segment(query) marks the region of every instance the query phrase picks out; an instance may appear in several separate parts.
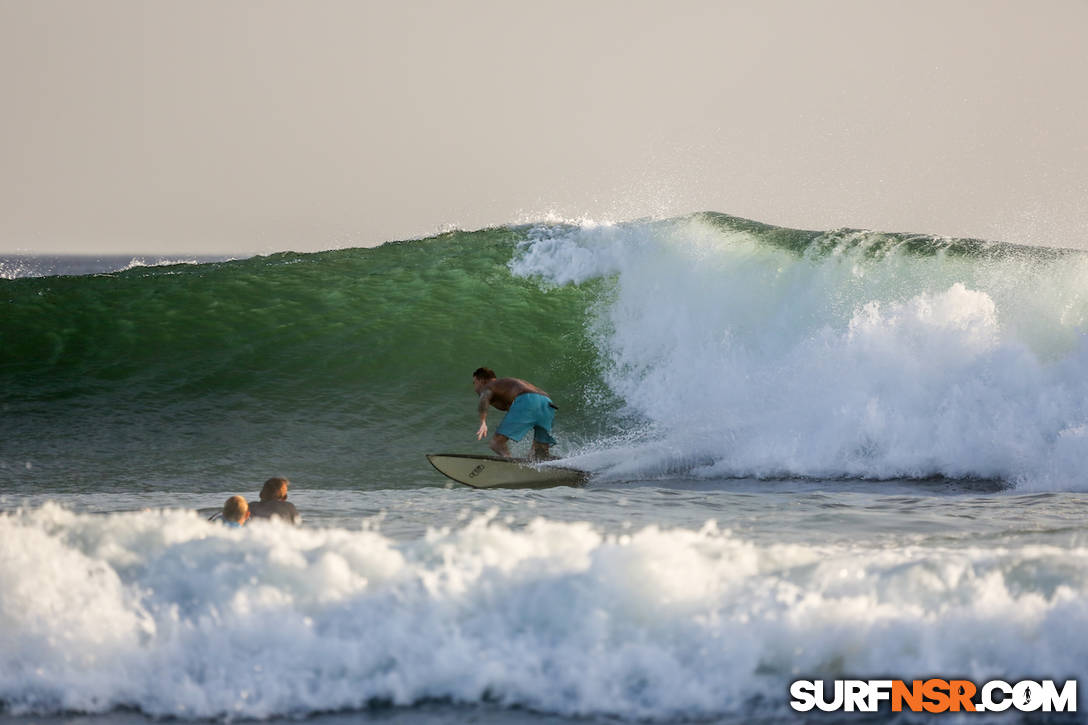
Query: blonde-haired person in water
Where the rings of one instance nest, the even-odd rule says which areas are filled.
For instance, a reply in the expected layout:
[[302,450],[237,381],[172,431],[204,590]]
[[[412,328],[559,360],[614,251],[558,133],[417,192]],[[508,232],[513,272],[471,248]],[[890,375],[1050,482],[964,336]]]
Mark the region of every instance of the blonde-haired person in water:
[[250,513],[248,503],[244,497],[237,495],[229,498],[224,505],[222,513],[222,520],[225,525],[233,527],[243,527],[250,517]]

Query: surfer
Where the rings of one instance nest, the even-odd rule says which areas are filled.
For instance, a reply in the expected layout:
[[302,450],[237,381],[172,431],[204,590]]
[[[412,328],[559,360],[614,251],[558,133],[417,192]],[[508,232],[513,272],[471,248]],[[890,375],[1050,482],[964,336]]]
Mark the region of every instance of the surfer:
[[253,517],[269,519],[277,517],[296,525],[300,523],[301,518],[294,504],[287,502],[289,481],[285,478],[279,477],[274,477],[267,480],[264,484],[259,495],[260,500],[249,505],[250,512]]
[[473,374],[473,386],[479,398],[480,425],[477,434],[477,440],[481,440],[489,434],[486,419],[489,405],[507,413],[489,445],[491,449],[501,456],[511,458],[508,440],[520,441],[531,428],[535,432],[531,458],[538,460],[550,459],[549,446],[557,443],[550,433],[557,408],[546,393],[527,381],[515,378],[498,378],[493,370],[481,366]]

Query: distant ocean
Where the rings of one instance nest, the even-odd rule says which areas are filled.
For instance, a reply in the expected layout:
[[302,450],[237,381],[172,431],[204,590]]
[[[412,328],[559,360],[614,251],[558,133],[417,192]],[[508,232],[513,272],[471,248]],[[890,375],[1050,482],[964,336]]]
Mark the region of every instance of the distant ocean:
[[[10,257],[0,260],[0,707],[7,722],[146,723],[149,719],[423,723],[722,722],[1071,722],[1085,716],[988,715],[928,717],[800,714],[790,709],[789,685],[795,679],[1078,679],[1088,689],[1088,253],[860,230],[800,231],[708,212],[675,219],[608,224],[517,225],[355,249],[246,258]],[[425,452],[490,452],[474,436],[478,420],[469,376],[480,365],[537,383],[559,404],[556,453],[593,474],[586,488],[479,491],[451,483],[428,465]],[[205,521],[233,493],[255,498],[263,480],[286,475],[303,527],[259,523],[233,531]]]

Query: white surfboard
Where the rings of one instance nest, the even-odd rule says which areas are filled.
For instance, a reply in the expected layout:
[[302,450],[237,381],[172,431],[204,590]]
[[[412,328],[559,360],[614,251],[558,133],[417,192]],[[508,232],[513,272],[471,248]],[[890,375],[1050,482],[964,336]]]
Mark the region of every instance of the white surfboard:
[[477,488],[541,488],[565,485],[574,486],[585,482],[589,474],[581,470],[531,462],[526,459],[511,459],[492,456],[461,454],[427,454],[427,459],[439,472],[456,481]]

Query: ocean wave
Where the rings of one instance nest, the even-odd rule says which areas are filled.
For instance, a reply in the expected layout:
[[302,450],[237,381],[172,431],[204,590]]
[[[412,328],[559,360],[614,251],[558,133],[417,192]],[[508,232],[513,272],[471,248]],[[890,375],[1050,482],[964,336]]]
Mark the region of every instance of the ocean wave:
[[709,523],[700,529],[650,527],[608,535],[587,524],[536,520],[515,529],[489,515],[405,541],[390,540],[378,530],[297,529],[269,523],[231,530],[182,511],[101,515],[77,514],[51,504],[0,516],[0,702],[9,713],[105,712],[124,706],[150,715],[184,718],[297,716],[382,703],[405,705],[436,699],[465,703],[491,702],[555,714],[660,720],[785,711],[788,682],[801,677],[891,674],[906,679],[950,672],[979,681],[1021,673],[1026,676],[1076,676],[1088,659],[1083,633],[1088,625],[1088,549],[1037,544],[868,546],[759,543]]
[[[683,218],[610,224],[560,222],[448,233],[422,240],[308,254],[288,252],[242,260],[127,269],[104,275],[0,280],[7,304],[0,325],[0,382],[7,393],[0,433],[19,457],[0,464],[29,482],[58,472],[53,484],[64,487],[67,459],[79,460],[90,478],[143,484],[170,469],[184,483],[247,476],[258,465],[320,473],[320,484],[332,488],[355,484],[361,459],[388,481],[416,480],[421,451],[464,450],[473,444],[468,374],[481,365],[535,382],[560,404],[557,453],[603,462],[595,471],[607,478],[650,476],[659,471],[693,477],[918,478],[996,479],[1030,490],[1084,490],[1083,464],[1088,452],[1088,254],[977,241],[850,230],[826,232],[784,229],[715,213]],[[154,472],[139,469],[150,450],[161,460]]]

